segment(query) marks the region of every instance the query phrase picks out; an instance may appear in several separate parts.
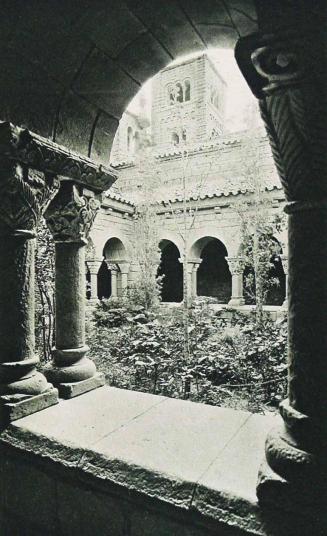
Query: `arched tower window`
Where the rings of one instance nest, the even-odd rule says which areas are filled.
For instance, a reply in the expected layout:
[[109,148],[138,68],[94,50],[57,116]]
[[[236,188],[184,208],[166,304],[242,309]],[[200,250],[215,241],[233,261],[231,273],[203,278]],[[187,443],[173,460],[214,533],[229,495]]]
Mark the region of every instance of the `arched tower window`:
[[185,128],[183,128],[182,133],[182,140],[185,141],[186,141],[187,137],[187,133]]
[[184,96],[185,96],[184,100],[186,101],[190,101],[191,97],[191,86],[190,79],[189,81],[188,79],[184,81]]
[[176,102],[182,103],[184,100],[184,94],[182,84],[178,82],[176,85]]
[[132,152],[133,140],[133,131],[132,127],[129,126],[127,130],[127,150],[128,152]]
[[175,92],[173,86],[169,85],[168,88],[168,100],[170,105],[173,105],[175,102]]
[[173,132],[171,137],[172,141],[172,142],[175,146],[178,145],[179,145],[179,137],[177,133],[175,132]]

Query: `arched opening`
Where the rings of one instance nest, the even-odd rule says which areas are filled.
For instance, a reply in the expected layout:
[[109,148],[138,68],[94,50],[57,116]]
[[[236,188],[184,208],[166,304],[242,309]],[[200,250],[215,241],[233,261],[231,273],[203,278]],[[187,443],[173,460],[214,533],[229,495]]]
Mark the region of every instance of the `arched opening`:
[[175,145],[175,146],[179,145],[179,140],[180,142],[178,134],[175,132],[173,132],[171,137],[173,145]]
[[129,126],[127,130],[127,149],[128,153],[134,152],[133,151],[133,131],[132,127]]
[[266,298],[266,305],[282,305],[285,299],[286,291],[286,279],[283,267],[281,258],[282,252],[282,248],[277,239],[273,238],[275,245],[275,250],[270,259],[271,264],[271,268],[269,272],[269,281],[277,283],[271,285],[268,290]]
[[111,272],[108,268],[107,264],[104,259],[103,261],[98,272],[98,298],[101,299],[107,299],[111,297],[112,290],[111,285]]
[[[265,292],[264,305],[281,306],[285,300],[286,292],[286,278],[283,267],[281,257],[282,253],[282,247],[276,238],[270,237],[271,244],[270,244],[269,248],[271,255],[269,261],[270,267],[267,273],[267,279],[265,285]],[[247,266],[244,271],[243,276],[243,283],[245,303],[248,305],[254,305],[256,301],[255,294],[255,275],[253,267]]]
[[104,259],[98,273],[98,298],[101,299],[103,298],[118,297],[122,295],[122,281],[121,272],[119,268],[119,263],[127,261],[127,254],[126,249],[122,241],[118,238],[112,236],[106,243],[103,250]]
[[172,241],[166,240],[162,240],[159,245],[161,252],[161,261],[158,270],[158,275],[163,277],[161,291],[162,302],[181,302],[183,298],[183,269],[182,265],[179,261],[180,253],[176,245]]
[[184,94],[182,85],[179,81],[176,85],[176,102],[181,103],[184,101]]
[[186,79],[184,83],[184,89],[185,101],[190,101],[191,97],[191,85],[190,80]]
[[202,296],[215,297],[219,303],[227,303],[231,297],[232,279],[226,259],[228,254],[225,245],[219,239],[212,237],[205,237],[200,239],[193,245],[192,250],[195,257],[200,257],[202,261],[198,269],[197,276],[197,295]]

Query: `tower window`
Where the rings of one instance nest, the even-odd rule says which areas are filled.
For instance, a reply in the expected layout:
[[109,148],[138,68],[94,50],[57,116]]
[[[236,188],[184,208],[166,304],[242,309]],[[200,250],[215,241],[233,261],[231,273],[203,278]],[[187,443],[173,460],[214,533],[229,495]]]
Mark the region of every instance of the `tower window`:
[[168,91],[168,101],[170,105],[172,105],[176,103],[182,103],[186,101],[190,100],[190,82],[191,81],[187,80],[183,83],[183,86],[181,82],[177,82],[176,84],[172,85],[170,84],[167,89]]
[[218,110],[219,106],[219,101],[218,92],[216,88],[211,87],[210,92],[210,101]]
[[171,137],[173,145],[175,145],[175,146],[179,145],[179,140],[180,142],[178,134],[175,132],[173,132]]
[[176,85],[176,102],[182,103],[184,100],[184,94],[182,84],[178,82]]
[[127,150],[128,152],[132,152],[133,140],[133,131],[132,127],[129,126],[127,130]]
[[187,137],[186,129],[184,128],[183,127],[182,134],[182,140],[185,141],[186,141]]
[[191,87],[190,80],[185,80],[184,83],[184,89],[185,101],[189,101],[191,97]]

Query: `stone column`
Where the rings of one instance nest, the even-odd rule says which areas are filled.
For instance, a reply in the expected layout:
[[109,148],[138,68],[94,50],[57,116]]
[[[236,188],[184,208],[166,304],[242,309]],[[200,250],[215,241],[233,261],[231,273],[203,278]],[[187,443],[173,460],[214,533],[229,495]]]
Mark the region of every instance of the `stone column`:
[[58,392],[47,381],[44,375],[37,371],[38,358],[35,353],[35,304],[34,300],[35,284],[35,247],[36,227],[44,209],[59,187],[59,182],[52,176],[34,172],[16,162],[1,158],[0,163],[0,297],[0,426],[58,402]]
[[98,300],[98,293],[97,282],[98,272],[103,261],[99,260],[87,260],[86,263],[90,273],[90,300],[88,301],[94,302]]
[[118,296],[118,275],[119,269],[117,265],[111,261],[105,261],[107,265],[107,266],[111,273],[111,298],[117,298]]
[[283,268],[285,275],[285,297],[284,301],[282,305],[283,308],[286,309],[288,308],[288,256],[283,254],[283,255],[280,256]]
[[191,284],[191,295],[192,299],[196,298],[197,296],[197,275],[198,269],[203,259],[199,258],[197,259],[192,259],[189,264],[192,264]]
[[130,263],[123,261],[121,261],[117,263],[120,271],[121,277],[121,294],[123,297],[126,293],[128,286],[128,276],[130,268]]
[[245,301],[243,295],[243,270],[244,272],[243,259],[240,257],[225,257],[228,264],[230,272],[232,276],[232,293],[231,298],[227,304],[232,307],[244,305]]
[[[311,3],[302,3],[298,11],[293,7],[293,19],[297,20],[298,27],[287,31],[285,35],[272,33],[271,24],[267,35],[258,34],[240,39],[235,50],[236,58],[245,77],[259,101],[261,112],[269,137],[274,158],[287,199],[289,263],[288,298],[288,320],[289,332],[288,349],[289,383],[288,399],[283,402],[280,408],[285,426],[275,428],[268,436],[266,443],[266,459],[260,471],[257,492],[260,502],[310,515],[318,508],[316,516],[322,515],[325,509],[327,492],[327,270],[327,160],[326,156],[327,136],[327,74],[324,19],[322,11],[311,9]],[[292,16],[283,22],[292,24]]]
[[85,345],[85,249],[87,242],[87,237],[95,217],[98,207],[97,201],[93,198],[88,198],[80,194],[76,185],[71,181],[64,181],[59,192],[50,205],[45,213],[46,221],[56,243],[56,260],[55,264],[56,274],[56,346],[53,352],[53,363],[45,368],[45,374],[50,381],[58,387],[60,396],[64,398],[71,398],[98,387],[104,384],[104,378],[102,374],[97,374],[95,364],[85,356],[89,348]]

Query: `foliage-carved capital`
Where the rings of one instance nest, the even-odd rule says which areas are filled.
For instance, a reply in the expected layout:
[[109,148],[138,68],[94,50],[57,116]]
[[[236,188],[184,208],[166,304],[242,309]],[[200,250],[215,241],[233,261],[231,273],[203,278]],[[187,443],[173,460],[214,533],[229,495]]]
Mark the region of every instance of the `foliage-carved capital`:
[[115,181],[117,177],[113,169],[108,166],[98,165],[89,158],[76,154],[65,148],[28,130],[15,126],[8,122],[0,121],[0,154],[9,159],[31,168],[45,173],[49,173],[69,179],[95,191],[100,192],[104,191],[110,188]]
[[90,198],[80,194],[76,185],[70,181],[63,181],[61,185],[60,191],[49,206],[45,213],[47,224],[56,242],[65,242],[82,243],[87,244],[88,236],[100,205],[98,201],[92,197]]
[[260,110],[268,135],[275,163],[288,201],[301,203],[311,201],[327,200],[327,184],[325,179],[327,170],[326,146],[327,140],[327,117],[326,60],[324,59],[322,41],[319,36],[287,34],[286,35],[279,34],[263,35],[257,34],[241,38],[236,45],[235,55],[239,66],[248,84],[259,101]]
[[239,275],[243,274],[244,269],[245,265],[244,260],[242,257],[226,257],[226,260],[228,264],[230,271],[232,275]]
[[36,232],[36,227],[42,215],[48,204],[55,195],[59,188],[59,182],[57,178],[51,174],[36,172],[18,163],[1,157],[0,162],[0,195],[1,199],[0,222],[0,233],[6,235],[12,235],[30,237],[34,237]]

